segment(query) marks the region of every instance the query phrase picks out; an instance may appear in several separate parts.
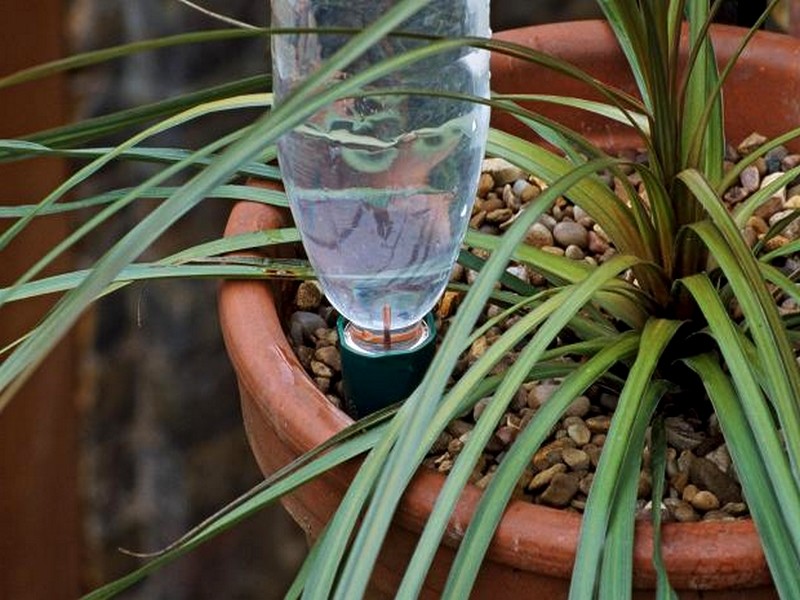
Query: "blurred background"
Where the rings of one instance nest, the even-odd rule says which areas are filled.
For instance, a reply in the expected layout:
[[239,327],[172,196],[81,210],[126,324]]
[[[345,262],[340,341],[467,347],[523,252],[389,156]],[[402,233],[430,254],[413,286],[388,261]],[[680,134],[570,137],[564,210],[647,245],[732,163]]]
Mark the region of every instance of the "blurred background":
[[[169,282],[132,286],[101,301],[0,419],[0,600],[50,600],[73,598],[131,570],[138,563],[117,548],[148,551],[162,547],[261,480],[248,448],[240,417],[236,384],[223,348],[216,317],[216,284],[208,282]],[[209,85],[267,71],[268,61],[263,39],[198,45],[142,54],[0,94],[0,137],[20,135],[73,119],[94,116],[174,96]],[[173,0],[6,0],[0,3],[0,77],[44,60],[137,40],[219,26],[215,21]],[[281,597],[307,551],[304,536],[278,505],[265,511],[147,580],[122,598],[148,600],[219,599],[268,599]],[[494,0],[493,29],[597,16],[593,0]],[[0,167],[0,200],[4,203],[36,201],[53,188],[69,167],[62,162],[39,161],[27,167]],[[206,203],[152,250],[161,255],[197,239],[210,239],[221,234],[229,205]],[[71,223],[66,219],[51,219],[4,253],[0,269],[0,285],[5,285],[31,261],[32,249],[62,235]],[[87,263],[141,217],[146,205],[125,212],[117,225],[83,243],[71,258],[74,268]],[[165,146],[195,146],[231,128],[230,116],[161,136],[156,143]],[[268,22],[268,2],[247,0],[206,0],[202,6],[260,26]],[[131,185],[149,172],[147,165],[123,164],[107,169],[92,183],[96,191]],[[5,315],[0,322],[0,341],[10,340],[41,307]]]

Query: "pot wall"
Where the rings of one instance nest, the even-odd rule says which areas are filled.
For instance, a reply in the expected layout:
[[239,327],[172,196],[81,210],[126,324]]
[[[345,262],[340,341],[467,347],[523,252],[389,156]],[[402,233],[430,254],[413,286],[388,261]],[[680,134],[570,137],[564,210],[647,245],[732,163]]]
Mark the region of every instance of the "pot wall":
[[[283,333],[273,288],[261,281],[231,281],[221,287],[220,316],[228,350],[239,379],[244,419],[253,451],[263,472],[268,474],[321,443],[351,422],[348,416],[333,407],[306,376]],[[503,595],[548,599],[566,597],[581,520],[576,515],[522,502],[511,502],[492,544],[475,590],[475,597]],[[663,553],[674,586],[681,590],[681,598],[748,600],[776,597],[753,524],[745,521],[729,523],[666,524],[663,528]],[[400,507],[373,581],[376,590],[390,597],[444,479],[441,475],[423,469],[413,481]],[[574,59],[588,61],[587,69],[609,72],[615,82],[625,69],[618,50],[607,48],[611,36],[604,25],[592,22],[522,29],[499,36],[565,55],[572,51],[564,40],[580,40]],[[359,463],[355,460],[304,486],[282,502],[312,540],[337,508]],[[758,37],[752,59],[770,57],[762,67],[750,66],[734,80],[728,98],[748,95],[740,86],[757,85],[760,94],[769,96],[763,81],[772,79],[773,57],[796,57],[800,49],[799,42],[767,34]],[[450,524],[436,564],[428,580],[424,597],[437,598],[444,584],[454,549],[465,529],[481,492],[471,485],[465,491]],[[512,64],[506,58],[496,58],[493,63],[493,84],[498,91],[512,91],[511,85],[536,83],[549,93],[575,93],[574,88],[561,88],[561,79]],[[268,206],[243,203],[235,207],[226,230],[228,235],[278,226],[283,217]],[[637,598],[651,598],[655,575],[651,564],[652,532],[648,523],[637,524],[635,556]],[[623,144],[631,139],[584,116],[560,115],[605,144]],[[800,62],[792,58],[791,66],[779,63],[792,72],[779,93],[787,97],[773,98],[774,105],[787,105],[800,81]],[[766,134],[790,128],[788,124],[750,127],[757,120],[730,112],[738,119],[731,136],[756,129]],[[715,38],[723,49],[735,47],[736,30],[720,27]],[[765,45],[774,40],[778,45],[777,54],[767,53]],[[783,112],[792,124],[800,122],[796,112]],[[498,117],[496,126],[508,126],[508,122]],[[759,103],[760,114],[771,114]]]

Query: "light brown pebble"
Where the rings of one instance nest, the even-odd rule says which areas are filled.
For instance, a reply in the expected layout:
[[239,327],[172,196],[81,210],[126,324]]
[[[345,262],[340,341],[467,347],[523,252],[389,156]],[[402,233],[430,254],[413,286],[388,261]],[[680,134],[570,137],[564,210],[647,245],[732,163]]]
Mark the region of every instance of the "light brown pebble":
[[731,521],[735,520],[735,517],[721,510],[712,510],[703,515],[703,521]]
[[578,396],[569,406],[565,412],[565,416],[584,417],[589,411],[591,407],[591,402],[587,396]]
[[323,296],[321,289],[315,281],[304,281],[298,286],[295,298],[295,304],[300,311],[309,311],[316,310],[319,306]]
[[531,201],[537,197],[541,194],[541,190],[538,186],[534,184],[528,183],[528,185],[521,189],[519,196],[523,203],[527,203]]
[[765,143],[766,143],[767,139],[766,137],[756,132],[754,132],[745,138],[736,148],[741,156],[745,156],[749,154]]
[[331,384],[331,379],[326,377],[316,377],[314,380],[317,387],[324,395],[330,390]]
[[776,235],[766,240],[764,244],[764,248],[768,251],[776,250],[783,247],[790,243],[791,240],[786,237],[782,235]]
[[454,438],[449,441],[447,448],[447,452],[452,456],[455,456],[460,453],[464,446],[464,442],[459,438]]
[[508,220],[513,214],[511,209],[507,208],[500,208],[487,213],[486,218],[486,222],[497,224],[502,223]]
[[779,196],[773,196],[765,201],[756,208],[753,214],[765,220],[767,220],[775,213],[782,209],[783,203],[783,199]]
[[699,491],[696,485],[691,484],[687,484],[684,488],[682,492],[682,499],[687,502],[691,502],[694,497]]
[[588,453],[576,448],[564,448],[562,451],[562,459],[571,469],[575,471],[588,469],[590,465],[590,459]]
[[567,427],[567,432],[570,438],[579,446],[583,446],[589,443],[591,439],[591,432],[583,421],[572,423]]
[[470,347],[468,354],[468,359],[470,362],[474,362],[480,358],[489,348],[489,344],[487,340],[485,335],[481,336],[474,341]]
[[553,245],[554,241],[552,233],[544,224],[537,222],[532,225],[528,230],[526,234],[525,241],[528,245],[540,248]]
[[445,319],[455,314],[457,307],[461,300],[462,296],[460,293],[450,290],[446,290],[442,296],[436,308],[436,314],[440,319]]
[[591,439],[590,443],[600,447],[604,446],[605,442],[607,438],[606,434],[594,434]]
[[730,502],[725,504],[722,508],[723,511],[734,516],[742,516],[748,513],[748,509],[747,505],[743,502]]
[[747,219],[746,225],[753,228],[757,234],[765,234],[769,230],[769,226],[767,222],[762,218],[757,216],[752,216]]
[[539,500],[544,504],[556,507],[562,507],[567,506],[578,491],[578,487],[579,477],[574,473],[557,473],[552,479],[546,490],[539,496]]
[[453,459],[449,458],[445,458],[437,463],[437,470],[442,473],[448,473],[451,469],[453,465]]
[[575,447],[574,441],[567,437],[564,437],[547,444],[538,450],[534,455],[532,459],[532,463],[535,468],[539,470],[545,469],[553,465],[561,462],[563,449],[569,447]]
[[758,241],[758,235],[752,227],[746,226],[742,232],[742,236],[749,248],[753,248]]
[[594,433],[606,433],[609,431],[611,423],[611,417],[604,415],[598,415],[586,419],[586,426]]
[[586,505],[586,499],[582,498],[573,498],[570,502],[570,507],[580,512],[584,512]]
[[333,375],[332,369],[327,365],[320,361],[316,360],[312,360],[310,365],[313,374],[318,377],[322,377],[330,379]]
[[582,448],[587,454],[589,454],[592,466],[596,467],[599,463],[602,450],[603,449],[593,444],[588,444]]
[[562,463],[557,463],[533,476],[527,487],[530,490],[537,490],[549,485],[552,480],[555,476],[557,474],[566,472],[567,466]]
[[484,489],[488,486],[491,481],[493,477],[495,472],[489,472],[475,482],[474,485],[480,489]]
[[699,516],[690,504],[684,501],[675,499],[665,499],[664,502],[673,518],[679,522],[693,522],[699,520]]
[[335,329],[322,328],[315,330],[314,335],[316,342],[316,347],[319,348],[326,346],[335,346],[338,342],[338,334]]
[[478,188],[477,192],[478,196],[483,197],[491,191],[495,187],[495,183],[494,179],[490,173],[485,172],[481,174],[479,179]]
[[541,250],[557,256],[564,256],[565,252],[564,249],[556,246],[543,246]]
[[485,210],[481,210],[471,217],[469,225],[472,229],[480,229],[486,221],[487,213]]
[[719,500],[713,493],[706,490],[701,490],[696,493],[690,501],[690,502],[694,508],[700,511],[705,512],[718,509],[720,505]]
[[342,368],[341,357],[339,350],[334,346],[325,346],[316,350],[314,354],[314,359],[328,366],[336,372],[340,372]]

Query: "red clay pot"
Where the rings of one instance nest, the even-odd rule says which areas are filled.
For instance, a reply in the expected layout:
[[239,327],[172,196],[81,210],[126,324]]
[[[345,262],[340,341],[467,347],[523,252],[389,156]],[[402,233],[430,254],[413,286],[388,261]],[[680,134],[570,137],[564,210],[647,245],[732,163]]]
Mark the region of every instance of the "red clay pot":
[[[269,474],[311,448],[317,446],[351,422],[349,417],[332,406],[305,375],[284,334],[276,287],[257,281],[230,281],[221,286],[220,317],[227,347],[238,377],[245,424],[252,448],[263,473]],[[581,520],[574,514],[517,501],[510,503],[485,560],[474,591],[474,597],[566,598]],[[752,521],[669,524],[663,526],[663,553],[672,581],[683,599],[751,600],[776,597]],[[771,136],[800,124],[800,41],[772,34],[758,34],[726,90],[730,139],[737,140],[755,130]],[[566,58],[606,81],[631,89],[626,65],[607,26],[594,21],[525,28],[498,35]],[[391,597],[444,480],[441,475],[421,468],[404,497],[372,580],[376,594]],[[315,538],[336,509],[359,464],[355,460],[313,481],[283,500],[284,505],[310,538]],[[571,81],[535,67],[495,56],[492,65],[493,88],[498,91],[526,90],[532,93],[578,94],[581,90]],[[469,485],[456,508],[422,596],[431,599],[440,596],[459,539],[463,535],[481,492]],[[576,127],[606,147],[636,146],[635,142],[621,130],[584,114],[547,106],[548,114]],[[655,575],[652,565],[652,529],[648,523],[638,523],[634,557],[636,598],[651,598]],[[279,226],[285,216],[272,208],[243,202],[234,208],[225,233],[229,235]],[[717,28],[714,38],[723,57],[734,49],[742,31],[731,28]],[[514,129],[509,122],[499,117],[494,125]]]

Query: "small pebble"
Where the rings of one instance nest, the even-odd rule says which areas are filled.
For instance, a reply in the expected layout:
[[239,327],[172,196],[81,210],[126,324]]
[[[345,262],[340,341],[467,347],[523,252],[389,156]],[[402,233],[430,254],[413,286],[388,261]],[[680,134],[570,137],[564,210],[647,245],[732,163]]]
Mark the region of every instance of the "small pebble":
[[339,350],[334,346],[325,346],[316,350],[313,357],[318,361],[328,366],[336,372],[340,372],[342,368],[341,358]]
[[585,255],[582,249],[576,245],[573,244],[568,246],[565,250],[565,256],[572,260],[583,260]]
[[592,438],[592,433],[583,421],[578,421],[567,426],[567,435],[579,446],[586,446]]
[[525,243],[536,248],[542,248],[545,246],[553,246],[553,234],[546,226],[541,223],[535,223],[528,228],[528,233],[525,234]]
[[553,232],[553,236],[558,243],[565,248],[571,245],[575,245],[582,249],[588,248],[589,237],[586,229],[579,224],[572,221],[561,221],[555,225]]
[[767,142],[767,138],[758,133],[752,133],[743,140],[736,148],[740,156],[746,156]]
[[539,500],[544,504],[555,507],[562,507],[567,506],[578,491],[579,477],[574,473],[557,473],[552,479],[546,490],[540,495]]
[[562,459],[566,465],[575,471],[588,469],[590,465],[590,459],[588,454],[582,450],[575,448],[564,448],[562,451]]
[[718,509],[720,505],[719,500],[714,494],[706,490],[700,490],[692,498],[690,502],[694,508],[700,511],[705,512]]
[[321,328],[325,328],[327,324],[323,318],[317,314],[305,311],[296,311],[291,315],[289,326],[291,340],[296,347],[301,346],[305,340],[313,341],[313,335],[315,331]]
[[591,407],[591,400],[586,396],[579,396],[568,407],[564,414],[565,416],[584,417],[589,411]]
[[552,480],[555,476],[557,474],[566,472],[567,466],[562,463],[557,463],[533,476],[527,487],[530,490],[537,490],[549,485]]
[[483,172],[480,177],[479,180],[477,193],[478,197],[484,197],[496,186],[494,179],[491,174],[487,172]]
[[589,417],[585,422],[590,431],[594,433],[606,433],[609,431],[611,423],[611,418],[604,415],[598,415],[600,416]]
[[750,165],[741,172],[740,178],[741,186],[748,194],[754,192],[759,189],[761,181],[761,175],[758,169],[755,165]]
[[313,373],[318,377],[322,377],[330,379],[333,375],[332,369],[327,365],[317,360],[312,360],[310,365]]
[[561,462],[563,449],[569,447],[574,447],[575,443],[570,438],[564,437],[545,445],[537,451],[531,461],[534,467],[539,470],[543,470]]
[[506,160],[499,158],[488,158],[483,161],[482,166],[482,171],[492,176],[496,187],[501,187],[508,183],[512,183],[519,179],[525,179],[526,175],[523,171]]

